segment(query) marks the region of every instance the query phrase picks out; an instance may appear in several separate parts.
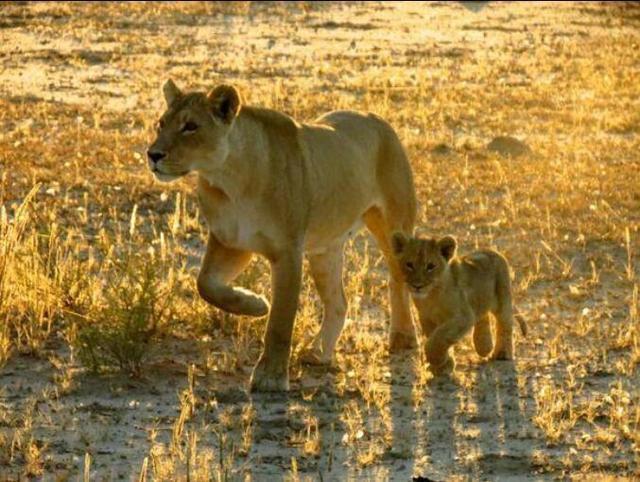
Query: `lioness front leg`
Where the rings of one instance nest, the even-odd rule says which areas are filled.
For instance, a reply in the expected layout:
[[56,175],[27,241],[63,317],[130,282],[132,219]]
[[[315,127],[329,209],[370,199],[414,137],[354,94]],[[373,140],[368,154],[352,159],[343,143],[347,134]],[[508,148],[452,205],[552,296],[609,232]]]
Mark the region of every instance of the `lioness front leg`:
[[210,232],[206,251],[197,282],[198,292],[204,300],[220,309],[230,313],[257,317],[266,315],[269,311],[269,305],[266,299],[244,288],[234,287],[228,285],[247,265],[251,259],[251,253],[223,246]]
[[435,375],[448,374],[453,372],[455,368],[455,360],[450,352],[450,348],[462,338],[472,328],[474,321],[473,316],[461,315],[450,320],[436,328],[427,342],[426,347],[426,358],[430,365],[431,372]]
[[286,253],[271,262],[272,292],[272,307],[267,324],[263,352],[253,372],[250,385],[252,391],[264,392],[269,391],[289,391],[289,363],[293,325],[297,309],[302,275],[302,252],[300,250],[293,253]]

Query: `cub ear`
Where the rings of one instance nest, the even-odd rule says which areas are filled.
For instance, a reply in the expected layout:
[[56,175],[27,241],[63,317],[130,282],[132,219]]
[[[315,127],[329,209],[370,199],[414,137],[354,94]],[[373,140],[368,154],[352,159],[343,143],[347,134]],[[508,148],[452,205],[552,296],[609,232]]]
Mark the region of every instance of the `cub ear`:
[[408,240],[404,233],[400,232],[394,232],[391,239],[392,248],[395,254],[399,255],[403,252]]
[[168,107],[176,100],[182,96],[182,92],[180,90],[172,80],[168,79],[163,85],[162,90]]
[[437,242],[438,248],[445,260],[449,261],[455,254],[457,246],[457,242],[453,236],[446,236],[442,238]]
[[223,84],[211,90],[207,96],[211,110],[214,116],[226,123],[230,125],[240,110],[241,103],[241,99],[239,91],[234,86]]

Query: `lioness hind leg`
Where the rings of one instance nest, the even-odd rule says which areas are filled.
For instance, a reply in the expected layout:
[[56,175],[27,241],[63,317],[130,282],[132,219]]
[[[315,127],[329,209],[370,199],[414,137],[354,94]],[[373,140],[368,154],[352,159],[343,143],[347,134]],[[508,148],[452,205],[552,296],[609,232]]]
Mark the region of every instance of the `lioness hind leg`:
[[416,336],[410,309],[410,298],[408,290],[403,281],[400,268],[391,248],[391,237],[394,231],[405,231],[404,227],[395,223],[388,223],[379,208],[373,206],[363,216],[363,220],[376,239],[380,248],[384,255],[390,270],[389,291],[390,307],[391,311],[390,350],[395,351],[416,346]]
[[309,256],[310,272],[323,305],[323,316],[320,330],[314,339],[311,350],[303,356],[305,361],[316,364],[329,364],[332,360],[338,339],[344,326],[347,307],[347,303],[344,291],[342,278],[343,256],[343,245],[339,244],[321,254]]
[[252,255],[248,252],[225,247],[210,233],[205,254],[197,282],[198,292],[204,300],[220,309],[230,313],[251,316],[265,316],[269,311],[269,304],[265,298],[243,288],[233,287],[228,285],[249,263]]
[[479,356],[484,357],[488,356],[491,352],[493,348],[490,319],[488,314],[479,319],[479,320],[475,325],[473,329],[473,341],[474,347]]

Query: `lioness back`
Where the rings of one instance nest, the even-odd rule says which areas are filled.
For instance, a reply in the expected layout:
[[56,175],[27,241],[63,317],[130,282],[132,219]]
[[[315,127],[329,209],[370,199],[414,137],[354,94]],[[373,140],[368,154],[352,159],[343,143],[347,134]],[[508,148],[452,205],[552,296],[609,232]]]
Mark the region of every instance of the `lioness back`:
[[362,215],[370,209],[376,207],[390,217],[404,216],[414,219],[416,210],[416,201],[410,164],[396,134],[387,122],[373,114],[350,111],[333,111],[322,116],[312,123],[301,123],[300,142],[306,167],[307,179],[312,187],[311,207],[308,238],[313,246],[327,244],[318,238],[334,237],[333,233],[350,231],[352,226],[343,224],[341,220],[356,220],[360,225]]

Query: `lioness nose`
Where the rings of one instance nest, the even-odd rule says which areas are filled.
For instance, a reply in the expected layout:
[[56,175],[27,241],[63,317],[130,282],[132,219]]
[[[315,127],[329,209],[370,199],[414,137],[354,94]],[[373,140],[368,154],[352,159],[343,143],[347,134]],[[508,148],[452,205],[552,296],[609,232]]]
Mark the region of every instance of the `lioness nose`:
[[147,151],[147,156],[148,154],[149,159],[155,163],[167,156],[164,152],[156,151]]

